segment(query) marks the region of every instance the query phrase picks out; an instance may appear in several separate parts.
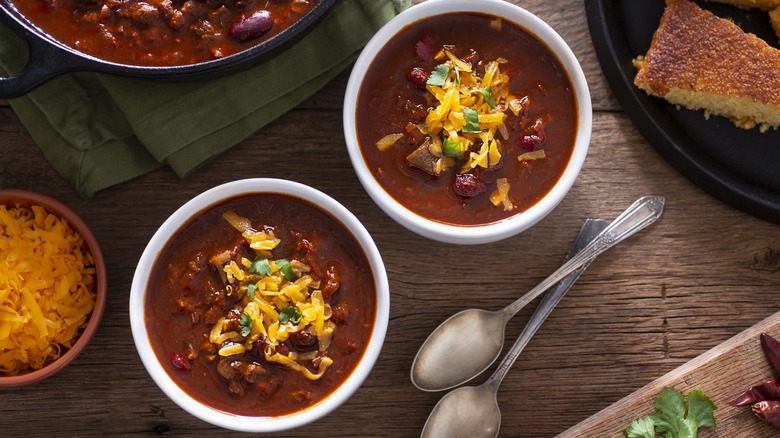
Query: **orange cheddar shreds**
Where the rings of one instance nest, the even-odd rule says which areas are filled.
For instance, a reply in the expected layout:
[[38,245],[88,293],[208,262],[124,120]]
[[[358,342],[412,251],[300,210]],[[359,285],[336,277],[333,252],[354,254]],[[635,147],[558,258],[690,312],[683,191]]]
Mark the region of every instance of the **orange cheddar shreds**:
[[95,304],[95,263],[80,234],[71,228],[67,221],[49,213],[40,206],[25,207],[0,205],[0,373],[13,375],[22,371],[39,369],[57,358],[71,347],[88,321]]

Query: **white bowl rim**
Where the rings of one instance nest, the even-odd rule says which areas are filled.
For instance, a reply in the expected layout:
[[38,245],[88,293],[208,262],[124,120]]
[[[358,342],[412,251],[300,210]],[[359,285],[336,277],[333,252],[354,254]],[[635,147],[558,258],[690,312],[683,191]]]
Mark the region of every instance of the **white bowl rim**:
[[[209,423],[228,429],[247,432],[272,432],[292,429],[317,420],[335,409],[347,400],[360,386],[368,376],[380,353],[385,336],[389,319],[389,286],[385,268],[379,251],[369,233],[356,217],[344,206],[321,191],[293,181],[268,178],[253,178],[229,182],[205,191],[180,207],[163,223],[148,243],[139,261],[133,277],[129,302],[131,330],[138,353],[147,371],[163,392],[176,404],[194,416]],[[349,377],[335,390],[317,404],[292,414],[276,417],[257,417],[243,416],[224,412],[202,404],[190,396],[173,381],[162,367],[153,350],[145,327],[143,303],[147,284],[151,269],[160,252],[170,237],[189,219],[201,211],[232,197],[259,193],[267,193],[287,195],[307,201],[328,213],[339,221],[351,232],[362,248],[372,268],[377,295],[376,316],[369,343],[360,361]]]
[[[483,244],[505,239],[529,228],[547,215],[560,203],[574,183],[584,163],[590,141],[592,125],[592,109],[588,85],[581,67],[571,49],[555,30],[538,17],[520,7],[502,0],[429,0],[423,3],[415,5],[396,16],[377,32],[365,47],[355,63],[347,84],[343,112],[344,133],[349,155],[358,178],[369,195],[382,210],[401,225],[422,236],[446,243],[465,244]],[[364,160],[356,137],[355,116],[357,97],[365,73],[375,56],[390,39],[404,28],[427,17],[454,12],[473,12],[496,16],[520,26],[538,38],[556,55],[568,74],[573,86],[578,108],[578,120],[577,137],[572,155],[561,177],[547,195],[527,210],[498,222],[475,226],[451,225],[427,219],[409,210],[389,195],[374,178]]]

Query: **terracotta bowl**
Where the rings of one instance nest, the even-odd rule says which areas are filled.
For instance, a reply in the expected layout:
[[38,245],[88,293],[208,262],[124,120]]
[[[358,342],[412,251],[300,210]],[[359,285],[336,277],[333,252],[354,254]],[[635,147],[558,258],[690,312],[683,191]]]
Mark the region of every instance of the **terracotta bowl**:
[[38,205],[44,207],[46,211],[59,217],[67,219],[70,224],[83,238],[95,261],[96,275],[96,297],[95,306],[86,327],[71,349],[54,361],[40,369],[11,376],[0,375],[0,387],[20,386],[36,382],[55,374],[75,359],[86,347],[98,329],[105,307],[107,295],[107,277],[104,259],[96,239],[86,224],[78,215],[65,205],[58,201],[42,194],[21,190],[0,190],[0,205],[14,205],[18,204],[23,207]]

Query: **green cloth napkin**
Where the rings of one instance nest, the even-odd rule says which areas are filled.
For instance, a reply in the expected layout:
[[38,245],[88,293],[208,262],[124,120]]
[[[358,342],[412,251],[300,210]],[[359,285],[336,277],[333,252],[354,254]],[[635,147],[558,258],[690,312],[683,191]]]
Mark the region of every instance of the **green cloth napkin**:
[[[46,157],[63,177],[71,182],[80,196],[88,199],[98,190],[123,182],[167,164],[182,178],[212,158],[231,147],[295,106],[325,85],[356,58],[360,50],[380,27],[395,15],[409,6],[411,0],[339,0],[321,21],[302,39],[265,63],[225,76],[183,81],[153,81],[84,72],[70,74],[53,79],[27,95],[8,101]],[[0,27],[0,68],[7,74],[21,70],[26,61],[26,45],[5,27]]]

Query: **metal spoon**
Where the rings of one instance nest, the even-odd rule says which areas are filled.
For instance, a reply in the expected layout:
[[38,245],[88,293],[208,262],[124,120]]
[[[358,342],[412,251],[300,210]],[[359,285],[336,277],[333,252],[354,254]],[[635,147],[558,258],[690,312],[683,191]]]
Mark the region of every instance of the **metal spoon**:
[[438,391],[452,388],[470,380],[485,370],[496,360],[503,346],[506,322],[531,301],[578,268],[629,236],[649,225],[659,218],[663,210],[664,197],[648,196],[639,199],[621,214],[590,243],[546,279],[512,304],[499,311],[489,311],[477,309],[464,310],[452,316],[435,329],[421,347],[411,367],[411,380],[414,385],[423,391]]
[[[500,412],[496,400],[496,394],[501,381],[525,346],[564,295],[590,263],[588,262],[567,277],[546,293],[524,329],[493,375],[483,384],[477,387],[465,387],[454,390],[441,399],[430,415],[422,433],[422,437],[496,437],[500,426]],[[600,219],[587,219],[580,231],[568,255],[567,260],[579,251],[607,226],[606,222]]]

